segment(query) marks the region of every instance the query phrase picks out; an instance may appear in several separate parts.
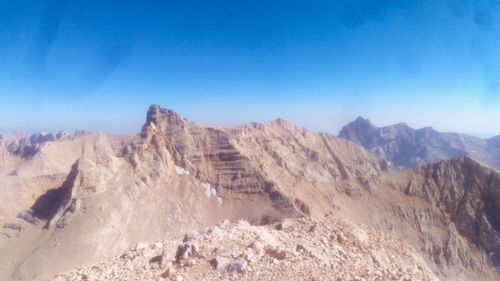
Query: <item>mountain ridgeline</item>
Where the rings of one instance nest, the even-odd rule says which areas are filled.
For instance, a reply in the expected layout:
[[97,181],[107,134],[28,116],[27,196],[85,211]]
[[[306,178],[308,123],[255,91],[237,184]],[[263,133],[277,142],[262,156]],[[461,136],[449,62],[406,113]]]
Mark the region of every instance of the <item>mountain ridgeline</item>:
[[[29,157],[17,152],[23,144],[1,145],[0,188],[4,195],[0,199],[0,217],[4,225],[0,232],[0,280],[48,280],[59,274],[56,280],[86,280],[88,273],[102,280],[125,279],[129,276],[142,276],[147,280],[208,277],[208,279],[291,279],[284,269],[288,267],[319,280],[339,272],[347,279],[378,276],[383,279],[450,280],[500,280],[500,173],[464,155],[465,148],[478,151],[483,142],[460,135],[442,135],[431,129],[413,130],[404,125],[379,130],[365,120],[359,120],[343,129],[340,138],[328,134],[313,132],[280,119],[262,124],[252,123],[233,128],[226,128],[200,125],[171,110],[153,104],[149,109],[141,132],[135,136],[117,136],[101,133],[76,135],[37,143]],[[398,167],[420,165],[409,169],[391,169],[387,161],[377,155],[383,156]],[[498,145],[498,139],[483,141],[490,146]],[[239,222],[235,225],[220,222],[225,220]],[[424,139],[432,139],[432,145],[424,143]],[[356,143],[375,148],[366,149]],[[300,238],[294,230],[300,230]]]
[[384,127],[376,127],[367,119],[360,117],[343,127],[338,136],[361,145],[366,149],[387,160],[396,168],[407,168],[460,156],[467,156],[497,169],[500,169],[500,135],[489,139],[483,139],[464,134],[456,133],[441,133],[429,127],[418,129],[414,129],[402,123]]

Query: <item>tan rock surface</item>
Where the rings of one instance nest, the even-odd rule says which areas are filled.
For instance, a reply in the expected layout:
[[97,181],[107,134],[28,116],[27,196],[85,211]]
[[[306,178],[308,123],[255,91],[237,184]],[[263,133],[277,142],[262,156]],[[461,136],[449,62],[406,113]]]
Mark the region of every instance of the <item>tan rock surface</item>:
[[[85,133],[65,134],[61,133],[55,134],[34,135],[29,138],[21,133],[9,135],[0,141],[0,198],[0,225],[4,223],[7,219],[15,217],[17,213],[30,207],[40,195],[44,194],[47,190],[59,187],[67,177],[72,165],[79,159],[85,157],[99,162],[99,158],[112,151],[118,152],[131,137],[127,136],[116,136],[100,133],[93,134]],[[29,155],[23,155],[22,151],[30,151]]]
[[[89,150],[67,167],[66,178],[59,188],[52,190],[37,198],[31,209],[21,213],[0,231],[0,252],[9,254],[0,255],[0,280],[43,280],[79,265],[95,264],[117,255],[139,242],[173,238],[183,233],[210,226],[224,219],[232,220],[245,219],[254,224],[268,224],[288,218],[310,217],[323,221],[325,213],[361,225],[366,225],[407,242],[421,255],[428,267],[440,278],[451,280],[498,280],[499,276],[494,267],[498,262],[498,217],[500,205],[495,199],[500,188],[499,174],[467,158],[459,158],[408,170],[389,171],[386,162],[368,153],[356,144],[325,134],[311,132],[280,119],[266,124],[252,124],[232,129],[210,127],[196,124],[170,110],[152,106],[140,135],[119,153],[106,141],[90,141]],[[338,238],[345,243],[366,240],[366,231],[353,230],[353,235]],[[180,256],[190,261],[190,256],[197,251],[197,245],[185,245]],[[239,259],[234,262],[235,271],[248,266],[248,261]],[[283,251],[273,251],[274,258],[283,256]],[[220,256],[217,264],[226,262],[227,257]],[[287,229],[287,220],[277,228]],[[151,256],[155,252],[150,249],[144,255]]]
[[185,235],[183,239],[167,240],[126,252],[120,256],[98,264],[80,267],[74,271],[60,275],[52,279],[57,281],[82,280],[308,280],[438,280],[419,255],[407,244],[401,240],[390,237],[372,229],[329,218],[321,222],[308,219],[301,219],[286,221],[286,226],[277,231],[276,225],[254,226],[245,221],[234,223],[224,222],[202,231]]

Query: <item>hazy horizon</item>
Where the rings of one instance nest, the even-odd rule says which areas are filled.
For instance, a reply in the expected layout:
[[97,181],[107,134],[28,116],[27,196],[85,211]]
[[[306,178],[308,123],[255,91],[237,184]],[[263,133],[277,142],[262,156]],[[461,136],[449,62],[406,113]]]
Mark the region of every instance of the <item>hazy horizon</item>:
[[252,121],[263,122],[280,117],[312,130],[337,134],[342,127],[359,116],[368,117],[375,126],[383,126],[403,122],[416,129],[429,126],[443,132],[460,132],[482,137],[500,136],[500,6],[498,1],[447,0],[443,1],[317,1],[310,3],[295,1],[221,1],[213,5],[200,1],[183,2],[145,1],[105,1],[52,0],[48,1],[5,1],[0,4],[0,134],[21,130],[29,132],[68,130],[103,131],[117,133],[137,133],[144,122],[147,108],[152,102],[173,109],[195,122],[228,126],[243,124]]
[[[93,133],[98,132],[109,133],[121,135],[131,135],[140,133],[142,126],[145,125],[146,117],[146,110],[144,114],[144,119],[142,123],[133,131],[108,130],[96,129],[88,128],[90,129],[67,129],[41,130],[34,130],[30,131],[26,130],[15,130],[4,132],[0,131],[0,136],[5,135],[16,133],[24,133],[30,135],[38,133],[57,133],[63,131],[70,133],[73,133],[77,131],[85,131]],[[264,123],[283,118],[279,116],[271,119],[261,120],[251,120],[246,122],[240,123],[229,124],[207,123],[200,120],[194,120],[184,115],[180,112],[177,112],[184,117],[188,119],[197,123],[206,125],[228,127],[228,128],[241,126],[253,122]],[[388,126],[395,125],[399,123],[405,123],[410,127],[417,130],[426,127],[430,127],[432,126],[417,127],[413,127],[412,125],[405,122],[400,122],[388,124],[379,124],[373,123],[371,119],[365,116],[359,116],[355,118],[360,118],[368,119],[371,124],[376,127],[383,127]],[[476,137],[484,139],[488,139],[494,137],[500,136],[500,135],[484,135],[458,131],[454,132],[450,131],[441,131],[437,130],[438,132],[443,133],[458,133],[467,134]],[[340,132],[341,128],[337,131],[324,131],[320,129],[318,130],[313,129],[306,126],[298,123],[293,123],[295,124],[304,127],[313,131],[328,133],[336,136]],[[345,123],[343,126],[355,121],[354,119]],[[287,118],[285,120],[290,122]]]

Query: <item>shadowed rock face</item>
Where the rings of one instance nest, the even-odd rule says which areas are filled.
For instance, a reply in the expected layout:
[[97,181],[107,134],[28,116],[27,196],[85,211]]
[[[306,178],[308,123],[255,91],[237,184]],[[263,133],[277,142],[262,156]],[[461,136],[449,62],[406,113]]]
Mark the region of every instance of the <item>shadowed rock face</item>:
[[359,117],[356,120],[343,127],[339,134],[339,137],[358,143],[368,150],[389,161],[396,167],[403,168],[413,167],[424,164],[460,156],[468,156],[500,170],[500,161],[491,154],[499,156],[500,144],[499,137],[493,138],[486,140],[464,134],[450,133],[440,133],[429,127],[416,130],[408,126],[404,123],[383,127],[377,127],[371,124],[369,120]]
[[[490,258],[490,262],[495,266],[500,265],[496,259],[500,254],[500,231],[498,223],[500,219],[500,174],[481,165],[468,157],[460,157],[417,168],[415,173],[423,175],[424,181],[420,189],[423,193],[419,194],[438,209],[449,216],[449,220],[453,222],[461,236],[465,237],[470,243],[484,250]],[[445,257],[448,261],[453,258],[460,259],[460,257]],[[468,261],[463,259],[459,261],[465,263]]]

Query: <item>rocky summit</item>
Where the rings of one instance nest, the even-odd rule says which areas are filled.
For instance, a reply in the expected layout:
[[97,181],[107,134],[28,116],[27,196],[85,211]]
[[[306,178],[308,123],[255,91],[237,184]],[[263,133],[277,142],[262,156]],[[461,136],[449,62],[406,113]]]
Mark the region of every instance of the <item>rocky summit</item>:
[[[0,186],[2,193],[0,209],[0,280],[286,280],[500,280],[500,173],[460,153],[429,163],[415,161],[412,154],[398,153],[392,158],[362,146],[382,144],[371,136],[379,130],[361,118],[339,138],[329,134],[313,132],[280,119],[261,124],[253,123],[231,128],[200,125],[171,110],[153,104],[149,109],[141,132],[135,136],[118,136],[101,133],[72,134],[30,142],[18,140],[23,137],[1,138]],[[384,132],[384,139],[399,139],[400,126],[412,139],[421,136],[402,125]],[[386,147],[396,147],[405,141],[388,141]],[[402,161],[393,169],[396,158]],[[400,169],[418,163],[418,167]],[[423,135],[435,135],[432,130]]]
[[73,271],[54,277],[52,281],[81,280],[260,280],[421,280],[438,280],[415,250],[402,240],[387,236],[370,228],[357,226],[344,221],[327,218],[321,221],[313,221],[309,219],[286,220],[271,225],[261,226],[250,225],[247,221],[241,220],[236,223],[225,221],[205,230],[188,234],[181,238],[173,240],[162,240],[151,243],[139,243],[134,247],[121,255],[96,265],[78,267]]

